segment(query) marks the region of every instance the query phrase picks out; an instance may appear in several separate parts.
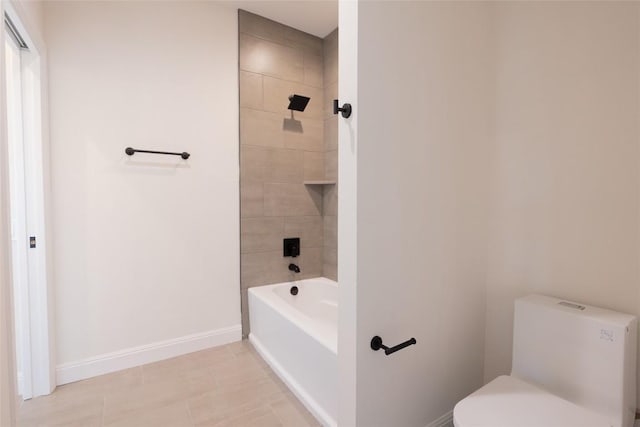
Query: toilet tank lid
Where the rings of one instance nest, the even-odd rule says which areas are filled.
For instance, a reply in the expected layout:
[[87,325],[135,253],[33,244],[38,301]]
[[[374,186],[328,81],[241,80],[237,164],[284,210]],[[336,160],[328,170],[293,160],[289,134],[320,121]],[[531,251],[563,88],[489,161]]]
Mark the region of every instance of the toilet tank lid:
[[572,315],[618,326],[623,328],[632,324],[637,318],[633,315],[606,309],[577,302],[538,294],[532,294],[516,300],[516,306],[520,303],[530,304],[567,313]]
[[541,427],[610,427],[611,423],[603,416],[552,394],[538,387],[512,376],[500,376],[461,401],[454,408],[454,423],[456,427]]

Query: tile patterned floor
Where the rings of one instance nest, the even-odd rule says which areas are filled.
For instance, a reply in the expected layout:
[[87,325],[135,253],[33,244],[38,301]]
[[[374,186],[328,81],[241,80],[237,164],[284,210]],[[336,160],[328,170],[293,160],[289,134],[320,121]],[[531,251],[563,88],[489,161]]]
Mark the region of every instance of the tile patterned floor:
[[239,342],[58,387],[52,395],[33,399],[22,403],[19,410],[19,427],[53,426],[94,427],[108,426],[155,427],[211,426],[222,427],[240,426],[279,427],[319,427],[320,425],[277,377],[255,351],[247,340]]

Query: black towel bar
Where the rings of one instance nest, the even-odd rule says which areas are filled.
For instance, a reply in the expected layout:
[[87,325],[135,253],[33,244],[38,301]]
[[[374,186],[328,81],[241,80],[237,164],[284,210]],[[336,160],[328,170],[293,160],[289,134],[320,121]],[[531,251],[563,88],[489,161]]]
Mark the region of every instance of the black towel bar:
[[177,153],[179,152],[166,152],[162,151],[146,150],[136,149],[129,147],[125,148],[125,153],[130,156],[137,152],[142,153],[160,154],[169,155],[175,155],[180,156],[185,160],[189,158],[190,154],[187,152]]

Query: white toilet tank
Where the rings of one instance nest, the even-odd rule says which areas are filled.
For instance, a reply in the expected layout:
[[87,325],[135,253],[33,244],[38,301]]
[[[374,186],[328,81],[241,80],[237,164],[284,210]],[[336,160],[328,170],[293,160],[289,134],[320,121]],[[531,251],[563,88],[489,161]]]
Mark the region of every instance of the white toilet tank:
[[631,426],[635,417],[636,403],[636,354],[637,320],[634,316],[541,295],[532,295],[516,300],[515,307],[512,376],[537,385],[558,396],[606,416],[615,427]]

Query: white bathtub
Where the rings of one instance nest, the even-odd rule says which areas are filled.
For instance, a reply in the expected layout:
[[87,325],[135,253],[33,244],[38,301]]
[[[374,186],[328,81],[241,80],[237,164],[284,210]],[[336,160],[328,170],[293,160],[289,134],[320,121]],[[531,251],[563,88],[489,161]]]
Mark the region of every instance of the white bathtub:
[[[316,278],[294,282],[249,288],[250,341],[263,358],[317,419],[325,426],[336,426],[338,406],[337,324],[338,292],[337,282],[324,278]],[[300,291],[294,296],[289,292],[294,284]]]

